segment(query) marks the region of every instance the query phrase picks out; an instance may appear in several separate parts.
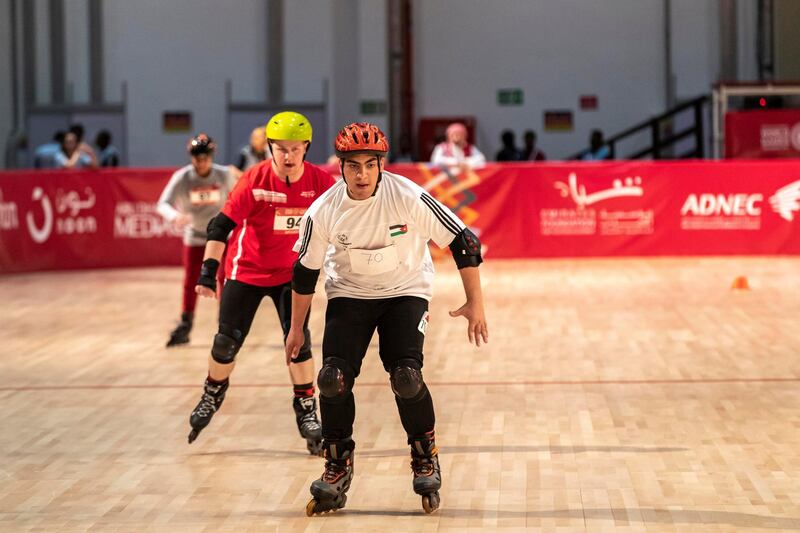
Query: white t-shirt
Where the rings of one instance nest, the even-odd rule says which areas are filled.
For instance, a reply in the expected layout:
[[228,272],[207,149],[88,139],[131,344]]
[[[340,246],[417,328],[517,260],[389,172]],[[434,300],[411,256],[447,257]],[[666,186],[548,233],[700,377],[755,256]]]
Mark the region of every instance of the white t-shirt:
[[341,296],[368,299],[410,296],[431,300],[434,269],[427,243],[432,239],[440,248],[449,245],[455,236],[465,228],[463,222],[446,207],[432,197],[423,189],[405,177],[384,171],[375,195],[365,200],[354,200],[349,197],[344,179],[339,181],[311,205],[301,221],[300,236],[294,248],[302,265],[313,270],[324,268],[326,276],[325,286],[328,299]]

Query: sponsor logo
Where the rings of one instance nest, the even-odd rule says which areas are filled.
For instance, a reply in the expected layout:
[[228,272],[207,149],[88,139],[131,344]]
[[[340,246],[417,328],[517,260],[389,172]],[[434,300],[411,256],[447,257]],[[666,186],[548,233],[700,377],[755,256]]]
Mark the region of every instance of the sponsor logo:
[[182,231],[176,228],[175,225],[160,216],[154,204],[145,202],[121,202],[116,204],[114,218],[114,238],[143,239],[169,237],[178,237],[182,235]]
[[316,195],[316,191],[312,190],[310,191],[303,191],[300,193],[302,197],[307,198],[314,198]]
[[2,190],[0,190],[0,230],[8,230],[18,228],[19,224],[18,215],[18,211],[16,203],[12,202],[4,202],[3,197]]
[[781,124],[779,125],[769,125],[765,124],[760,127],[760,141],[761,149],[765,151],[780,151],[787,150],[790,145],[790,131],[788,125]]
[[796,151],[800,151],[800,122],[799,122],[793,126],[790,133],[790,137],[792,145]]
[[554,186],[562,198],[569,198],[575,203],[575,208],[542,209],[539,213],[541,235],[550,235],[648,235],[654,233],[654,210],[650,209],[616,210],[596,209],[591,206],[613,198],[632,197],[643,197],[644,193],[641,176],[632,176],[614,179],[610,188],[589,192],[584,184],[579,183],[577,174],[572,172],[566,181],[557,181]]
[[681,228],[685,230],[758,230],[761,226],[761,214],[762,210],[760,205],[763,201],[763,194],[758,193],[752,194],[741,193],[733,194],[722,194],[703,193],[699,194],[690,194],[685,201],[681,209]]
[[755,194],[690,194],[685,201],[681,210],[681,215],[708,216],[726,215],[731,216],[760,216],[762,210],[757,204],[763,203],[763,194],[757,193]]
[[590,194],[587,193],[585,185],[578,184],[577,176],[574,172],[569,175],[567,182],[557,181],[554,185],[559,191],[562,197],[571,197],[578,208],[584,208],[595,203],[613,198],[630,196],[639,197],[643,196],[642,180],[640,176],[628,177],[614,180],[611,188],[597,191]]
[[781,217],[788,221],[793,221],[796,212],[800,211],[800,179],[783,187],[775,192],[769,199],[770,204],[773,210]]
[[[97,222],[95,217],[87,214],[81,215],[81,211],[88,210],[95,206],[96,198],[93,190],[89,187],[84,188],[85,199],[82,198],[80,193],[74,190],[65,191],[58,189],[56,195],[55,214],[50,198],[41,187],[35,187],[32,192],[32,200],[39,203],[39,209],[34,209],[26,213],[26,224],[32,239],[37,243],[42,243],[46,242],[55,229],[56,234],[67,235],[97,233]],[[42,215],[37,217],[35,211],[39,211]],[[41,220],[41,224],[37,221]]]
[[41,211],[43,214],[43,222],[42,226],[38,226],[31,211],[26,214],[26,221],[29,232],[35,243],[44,243],[49,237],[51,233],[53,224],[53,210],[48,196],[46,195],[41,187],[35,187],[32,192],[32,200],[41,203]]
[[760,141],[761,149],[765,151],[783,151],[792,149],[800,151],[800,122],[791,126],[788,124],[782,124],[762,125],[760,129]]

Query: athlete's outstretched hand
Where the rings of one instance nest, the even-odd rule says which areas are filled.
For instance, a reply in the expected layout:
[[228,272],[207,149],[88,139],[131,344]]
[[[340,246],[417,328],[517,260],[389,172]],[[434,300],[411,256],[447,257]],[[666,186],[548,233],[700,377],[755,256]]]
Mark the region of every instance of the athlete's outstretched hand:
[[291,328],[287,336],[285,343],[286,366],[290,365],[293,359],[297,357],[304,343],[305,339],[304,333],[302,329],[298,330],[295,328]]
[[468,321],[468,335],[470,343],[474,343],[480,347],[482,338],[484,344],[488,342],[488,328],[482,302],[478,301],[477,302],[468,300],[465,304],[455,311],[449,311],[450,317],[464,316]]

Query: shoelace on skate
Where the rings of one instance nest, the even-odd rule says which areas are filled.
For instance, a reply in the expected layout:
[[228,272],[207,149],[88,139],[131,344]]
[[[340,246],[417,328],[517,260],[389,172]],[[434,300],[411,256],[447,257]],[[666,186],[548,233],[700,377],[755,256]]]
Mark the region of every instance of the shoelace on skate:
[[205,417],[217,410],[216,399],[211,395],[207,393],[204,393],[201,404],[197,407],[196,413],[201,416]]
[[433,474],[434,470],[434,464],[432,458],[422,457],[412,457],[411,466],[414,473],[419,476],[429,476]]
[[301,422],[301,426],[307,426],[305,425],[311,426],[310,429],[314,430],[319,428],[320,425],[317,419],[315,411],[309,411],[300,418]]
[[336,482],[339,478],[345,474],[347,470],[346,465],[341,465],[330,460],[326,462],[325,470],[322,476],[322,480],[328,483],[332,483]]

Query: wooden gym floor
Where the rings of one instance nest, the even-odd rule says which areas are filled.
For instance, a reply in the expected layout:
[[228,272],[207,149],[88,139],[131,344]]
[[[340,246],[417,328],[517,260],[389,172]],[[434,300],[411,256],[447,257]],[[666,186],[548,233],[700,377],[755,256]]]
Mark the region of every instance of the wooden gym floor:
[[[491,261],[482,267],[491,339],[489,345],[477,349],[466,344],[465,321],[445,314],[464,300],[457,273],[449,262],[440,265],[427,342],[425,375],[435,402],[443,474],[442,509],[427,517],[412,489],[407,447],[386,376],[372,348],[356,388],[356,473],[346,510],[307,519],[308,485],[322,472],[322,460],[308,456],[296,430],[277,320],[270,302],[263,306],[240,357],[224,407],[194,444],[187,445],[188,415],[199,398],[216,316],[212,302],[201,302],[191,346],[167,350],[163,345],[178,316],[180,269],[170,268],[1,276],[0,364],[0,531],[444,531],[489,530],[598,531],[800,531],[800,258],[668,258],[599,260]],[[311,318],[318,364],[324,292],[318,291]],[[751,291],[732,291],[730,283],[739,275],[747,276]]]

